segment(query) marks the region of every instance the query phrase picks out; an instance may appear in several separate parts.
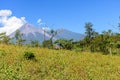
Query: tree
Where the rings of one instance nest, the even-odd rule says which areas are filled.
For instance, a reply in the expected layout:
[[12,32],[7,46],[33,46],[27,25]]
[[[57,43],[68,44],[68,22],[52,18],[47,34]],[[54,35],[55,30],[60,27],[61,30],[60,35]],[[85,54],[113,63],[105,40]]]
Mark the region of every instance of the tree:
[[3,41],[1,41],[5,44],[9,44],[9,43],[11,39],[10,37],[5,35],[3,38]]
[[20,31],[21,30],[16,30],[15,36],[16,42],[16,44],[20,45],[24,44],[22,43],[26,41],[22,38],[23,36],[22,32],[21,34]]
[[51,44],[52,46],[52,44],[50,40],[46,40],[44,41],[43,41],[42,45],[44,46],[42,47],[52,48]]
[[86,30],[85,35],[86,33],[86,38],[87,38],[91,39],[93,34],[93,27],[92,29],[93,24],[89,22],[85,24],[85,28]]
[[52,29],[52,31],[51,29],[49,35],[50,33],[50,40],[44,40],[42,44],[43,44],[43,47],[53,48],[53,38],[57,35],[57,31],[56,31]]
[[[53,38],[57,35],[57,31],[56,31],[52,29],[51,31],[50,29],[50,40],[48,41],[50,46],[53,47]],[[49,43],[49,41],[50,41],[50,42]]]
[[88,48],[89,46],[91,50],[91,47],[92,49],[91,44],[93,45],[91,42],[93,39],[94,38],[97,36],[98,36],[98,32],[97,32],[92,28],[93,24],[89,22],[85,24],[86,33],[85,31],[86,36],[84,40],[86,41],[86,45]]
[[0,42],[5,44],[9,44],[9,43],[11,39],[10,37],[5,34],[7,33],[0,33]]
[[39,47],[40,46],[39,41],[35,40],[33,41],[32,39],[30,43],[32,47]]
[[53,38],[57,35],[57,31],[56,31],[52,29],[50,32],[51,37],[50,38],[51,46],[53,46]]

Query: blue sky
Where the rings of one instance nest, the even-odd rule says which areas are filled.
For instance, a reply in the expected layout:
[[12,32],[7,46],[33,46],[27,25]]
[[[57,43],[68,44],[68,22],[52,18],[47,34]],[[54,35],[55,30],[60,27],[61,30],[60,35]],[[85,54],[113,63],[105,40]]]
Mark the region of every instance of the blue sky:
[[38,26],[37,21],[39,19],[43,20],[42,21],[42,23],[47,23],[50,27],[51,28],[56,29],[60,28],[64,28],[75,32],[84,33],[85,31],[84,26],[86,22],[91,22],[93,23],[93,27],[96,31],[101,32],[105,30],[112,29],[114,32],[118,30],[111,25],[117,26],[118,21],[119,23],[120,9],[120,0],[0,0],[0,10],[4,10],[5,9],[10,10],[12,11],[12,15],[18,17],[25,17],[27,22],[33,25]]

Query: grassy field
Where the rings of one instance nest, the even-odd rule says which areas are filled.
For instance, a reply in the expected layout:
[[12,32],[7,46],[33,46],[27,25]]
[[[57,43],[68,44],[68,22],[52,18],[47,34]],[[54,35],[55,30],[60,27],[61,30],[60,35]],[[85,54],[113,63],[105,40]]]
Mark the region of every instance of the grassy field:
[[[103,55],[99,53],[87,53],[63,50],[54,50],[39,48],[20,47],[16,46],[11,46],[13,45],[8,46],[4,45],[0,45],[0,80],[120,80],[120,56]],[[28,60],[24,58],[24,55],[26,51],[31,52],[33,52],[35,56],[35,59],[33,60]]]

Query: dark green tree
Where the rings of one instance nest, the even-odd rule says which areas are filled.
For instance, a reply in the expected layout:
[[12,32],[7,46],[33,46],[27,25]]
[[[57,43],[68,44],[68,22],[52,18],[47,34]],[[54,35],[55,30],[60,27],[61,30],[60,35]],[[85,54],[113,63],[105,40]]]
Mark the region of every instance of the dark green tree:
[[[93,26],[94,25],[90,22],[89,22],[85,24],[85,31],[86,29],[85,33],[86,35],[85,39],[84,39],[86,44],[84,45],[89,49],[87,50],[91,49],[89,50],[93,51],[93,47],[94,45],[92,41],[95,37],[99,35],[98,32],[97,32],[92,28]],[[85,42],[83,41],[82,41],[80,42]]]
[[85,28],[86,30],[85,35],[86,33],[86,38],[91,39],[93,36],[93,27],[92,29],[93,24],[89,22],[85,24]]

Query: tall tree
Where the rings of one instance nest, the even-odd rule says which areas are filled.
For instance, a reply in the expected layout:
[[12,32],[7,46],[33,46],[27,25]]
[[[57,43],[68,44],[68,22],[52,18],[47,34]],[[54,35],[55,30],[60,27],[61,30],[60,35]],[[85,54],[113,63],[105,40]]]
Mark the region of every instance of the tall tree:
[[93,24],[89,22],[85,24],[86,33],[85,31],[86,37],[85,38],[87,45],[89,45],[92,39],[98,35],[98,31],[97,33],[92,27],[93,27]]
[[51,38],[50,36],[51,46],[53,46],[53,38],[57,35],[57,31],[56,31],[52,29],[50,32]]
[[1,41],[5,44],[9,44],[11,39],[9,36],[5,35],[3,38],[3,41]]
[[22,32],[21,34],[20,31],[21,30],[16,30],[15,36],[16,42],[16,44],[20,45],[24,44],[22,43],[26,41],[22,38],[23,36]]
[[93,27],[92,29],[93,24],[89,22],[85,24],[85,28],[86,30],[85,35],[86,33],[86,38],[87,38],[91,39],[93,34]]
[[9,44],[10,40],[10,37],[5,34],[7,33],[0,33],[0,42],[5,44]]

